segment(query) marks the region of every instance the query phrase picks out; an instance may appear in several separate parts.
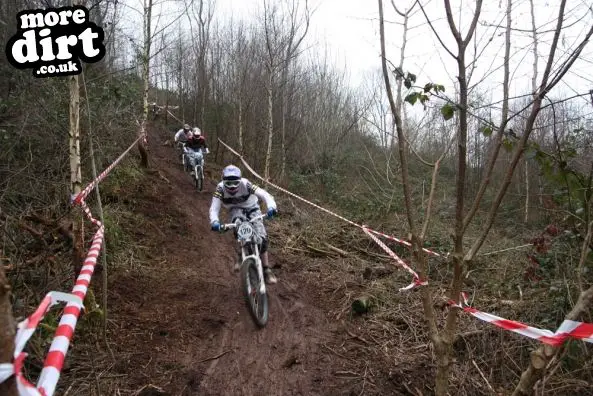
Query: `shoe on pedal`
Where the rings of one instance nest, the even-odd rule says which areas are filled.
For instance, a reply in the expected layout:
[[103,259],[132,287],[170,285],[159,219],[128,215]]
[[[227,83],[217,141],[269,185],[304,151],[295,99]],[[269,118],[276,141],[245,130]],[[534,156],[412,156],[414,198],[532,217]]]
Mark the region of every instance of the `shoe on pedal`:
[[264,279],[267,285],[268,284],[275,284],[277,283],[277,279],[270,268],[265,268],[264,271]]

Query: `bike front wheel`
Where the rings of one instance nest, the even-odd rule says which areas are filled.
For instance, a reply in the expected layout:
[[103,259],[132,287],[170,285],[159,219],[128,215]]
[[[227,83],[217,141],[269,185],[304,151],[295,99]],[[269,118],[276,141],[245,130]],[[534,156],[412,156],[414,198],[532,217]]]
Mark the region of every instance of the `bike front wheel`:
[[194,170],[195,184],[198,191],[202,191],[203,187],[203,175],[202,170],[200,166],[195,166]]
[[268,297],[266,292],[262,293],[260,292],[260,288],[262,280],[259,279],[257,263],[254,258],[248,258],[243,263],[241,269],[241,276],[244,295],[250,313],[255,323],[261,328],[266,326],[268,319]]

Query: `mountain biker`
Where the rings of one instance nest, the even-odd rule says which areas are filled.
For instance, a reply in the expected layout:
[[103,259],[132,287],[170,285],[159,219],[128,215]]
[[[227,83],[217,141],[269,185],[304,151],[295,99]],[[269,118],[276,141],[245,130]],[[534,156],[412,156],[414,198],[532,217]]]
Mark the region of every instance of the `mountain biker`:
[[[184,144],[183,148],[184,152],[189,159],[189,163],[192,169],[196,163],[195,161],[202,163],[203,159],[203,155],[209,153],[209,151],[204,138],[201,134],[200,129],[196,127],[191,130],[187,136],[187,140]],[[192,170],[190,173],[192,176],[195,172]]]
[[178,130],[175,135],[174,140],[177,143],[186,141],[191,130],[191,128],[189,124],[184,124],[182,129]]
[[201,131],[198,127],[194,127],[190,133],[188,139],[185,146],[195,151],[199,149],[203,149],[205,154],[209,153],[209,151],[206,143],[205,138],[201,133]]
[[[261,215],[259,199],[263,199],[266,204],[268,217],[273,217],[277,212],[275,200],[268,192],[254,184],[245,178],[241,178],[241,172],[239,168],[233,165],[229,165],[223,169],[222,176],[222,181],[218,184],[214,193],[209,212],[211,227],[213,231],[221,231],[221,224],[219,220],[219,213],[221,206],[227,209],[233,222],[238,218],[246,217],[248,219]],[[262,219],[252,222],[256,232],[263,240],[261,246],[261,259],[264,270],[265,283],[272,284],[277,283],[277,279],[269,266],[268,253],[268,237]],[[239,262],[235,266],[236,271],[239,267]]]

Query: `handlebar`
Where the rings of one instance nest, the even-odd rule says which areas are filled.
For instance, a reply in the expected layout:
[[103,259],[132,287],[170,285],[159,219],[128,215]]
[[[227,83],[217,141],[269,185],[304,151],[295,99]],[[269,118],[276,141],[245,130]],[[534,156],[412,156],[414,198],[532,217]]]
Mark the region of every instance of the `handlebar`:
[[[187,152],[191,149],[189,148],[188,148],[186,142],[180,142],[178,143],[182,143],[182,149],[186,152]],[[205,156],[205,154],[209,154],[210,152],[208,148],[200,148],[197,150],[200,150]],[[190,150],[194,151],[193,149]]]
[[[234,223],[222,224],[221,225],[221,230],[225,231],[238,227],[238,226],[242,221],[239,220],[241,219],[237,219]],[[252,223],[257,220],[266,218],[268,217],[265,213],[261,215],[257,216],[247,221]]]

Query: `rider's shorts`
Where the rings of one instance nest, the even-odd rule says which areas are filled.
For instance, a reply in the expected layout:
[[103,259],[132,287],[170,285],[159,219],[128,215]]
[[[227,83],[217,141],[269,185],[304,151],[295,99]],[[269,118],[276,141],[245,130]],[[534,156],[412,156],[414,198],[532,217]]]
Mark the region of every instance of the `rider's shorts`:
[[201,150],[202,149],[195,150],[191,149],[187,149],[186,154],[190,161],[190,166],[194,166],[198,164],[203,164],[203,154]]

